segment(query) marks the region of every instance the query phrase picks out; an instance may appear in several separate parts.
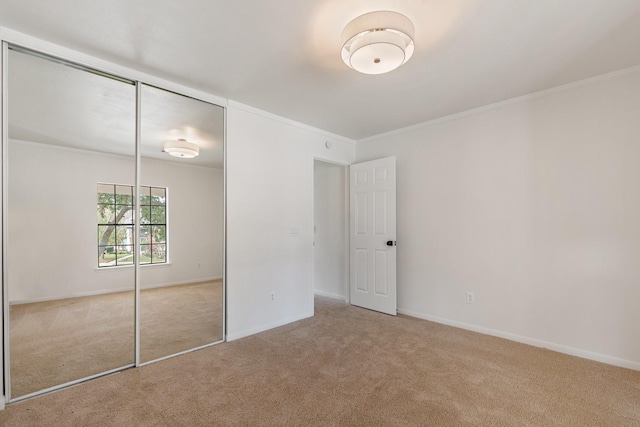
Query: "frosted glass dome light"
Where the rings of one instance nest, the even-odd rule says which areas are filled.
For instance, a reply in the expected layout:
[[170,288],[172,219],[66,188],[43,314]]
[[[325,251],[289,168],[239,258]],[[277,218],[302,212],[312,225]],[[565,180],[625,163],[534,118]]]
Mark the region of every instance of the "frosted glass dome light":
[[199,155],[199,148],[197,144],[191,143],[184,139],[179,139],[176,141],[167,141],[164,145],[163,151],[174,157],[184,158],[186,159],[195,157]]
[[388,11],[376,11],[359,16],[347,24],[342,34],[342,58],[346,65],[355,70],[365,74],[380,74],[392,71],[409,60],[414,52],[414,43],[415,31],[414,26],[410,19],[399,13]]

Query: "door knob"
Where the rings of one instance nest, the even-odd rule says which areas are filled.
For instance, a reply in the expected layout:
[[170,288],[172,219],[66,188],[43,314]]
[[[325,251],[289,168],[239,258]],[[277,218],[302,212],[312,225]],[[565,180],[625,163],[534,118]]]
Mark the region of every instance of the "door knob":
[[386,245],[389,246],[397,246],[397,242],[395,241],[390,240],[386,242]]

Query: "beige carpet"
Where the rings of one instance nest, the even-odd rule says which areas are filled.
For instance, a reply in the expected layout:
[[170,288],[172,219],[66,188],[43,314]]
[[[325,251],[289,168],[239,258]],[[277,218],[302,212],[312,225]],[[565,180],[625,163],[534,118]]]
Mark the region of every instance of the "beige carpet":
[[142,362],[150,361],[162,357],[215,342],[223,339],[222,320],[222,280],[146,290],[141,291],[141,324],[140,353]]
[[[21,396],[53,386],[125,366],[134,362],[134,314],[133,291],[10,306],[11,370],[12,397]],[[222,289],[221,280],[144,290],[141,293],[141,361],[148,361],[217,341],[222,340]]]
[[640,424],[640,372],[623,369],[404,316],[392,317],[325,299],[317,299],[315,317],[236,341],[218,345],[143,367],[129,370],[54,393],[10,405],[0,415],[0,426],[64,425],[69,426],[317,426],[636,426]]

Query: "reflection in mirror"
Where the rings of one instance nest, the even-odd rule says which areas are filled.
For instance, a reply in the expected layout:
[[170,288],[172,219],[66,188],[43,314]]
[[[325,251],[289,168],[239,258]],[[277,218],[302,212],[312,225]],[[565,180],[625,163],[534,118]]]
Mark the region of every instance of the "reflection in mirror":
[[135,87],[132,83],[112,78],[15,50],[10,50],[8,57],[8,129],[7,228],[7,251],[5,255],[9,306],[10,393],[11,399],[134,364],[134,268],[121,266],[133,263],[132,238],[133,201],[132,186],[135,182]]
[[143,363],[223,340],[223,298],[222,285],[223,263],[223,175],[224,112],[222,107],[142,84],[141,103],[141,141],[140,242],[140,358]]

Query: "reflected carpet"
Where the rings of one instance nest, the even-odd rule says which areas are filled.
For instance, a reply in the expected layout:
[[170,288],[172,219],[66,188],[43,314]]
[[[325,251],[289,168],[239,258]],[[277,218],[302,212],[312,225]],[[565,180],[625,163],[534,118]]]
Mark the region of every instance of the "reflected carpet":
[[[130,291],[33,303],[14,305],[10,306],[10,356],[12,397],[18,397],[53,386],[104,372],[134,363],[134,293]],[[221,340],[222,336],[222,282],[213,281],[141,290],[140,304],[141,332],[140,343],[141,361],[148,361]]]

